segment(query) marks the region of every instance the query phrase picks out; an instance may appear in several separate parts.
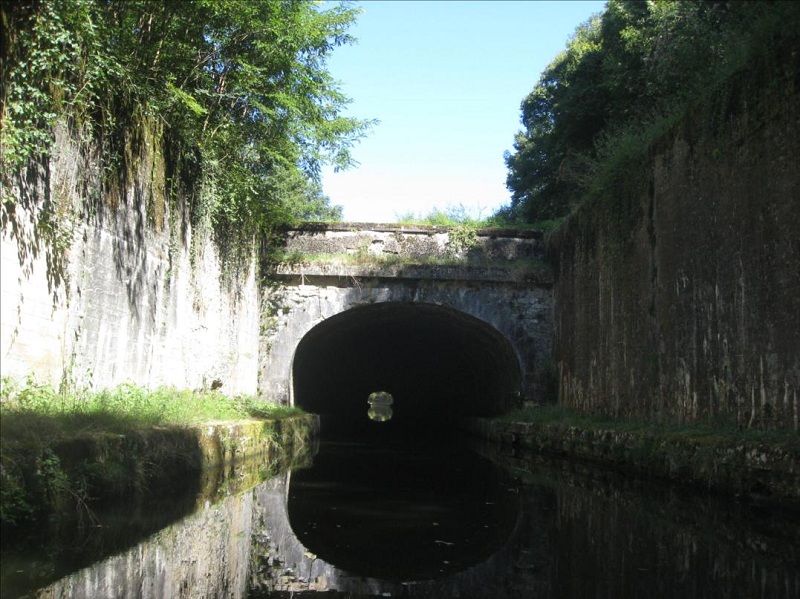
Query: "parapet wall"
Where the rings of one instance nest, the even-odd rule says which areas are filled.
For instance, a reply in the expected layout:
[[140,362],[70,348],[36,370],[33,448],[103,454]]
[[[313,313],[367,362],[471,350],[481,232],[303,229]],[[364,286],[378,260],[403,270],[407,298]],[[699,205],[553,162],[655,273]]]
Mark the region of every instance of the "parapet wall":
[[386,225],[366,223],[313,223],[298,227],[285,233],[285,250],[288,256],[294,253],[306,255],[335,254],[393,257],[408,259],[462,259],[471,262],[512,260],[526,258],[542,258],[544,254],[543,234],[539,231],[489,229],[470,231],[455,227],[420,226],[416,225]]

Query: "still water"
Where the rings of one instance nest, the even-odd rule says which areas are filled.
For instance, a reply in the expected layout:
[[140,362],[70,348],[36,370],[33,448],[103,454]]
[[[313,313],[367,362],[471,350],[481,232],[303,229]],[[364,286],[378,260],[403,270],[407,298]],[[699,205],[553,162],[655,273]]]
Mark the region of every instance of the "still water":
[[202,497],[194,485],[157,503],[105,512],[52,525],[47,533],[22,540],[3,539],[1,597],[82,598],[316,597],[609,598],[800,598],[800,519],[797,514],[750,507],[559,460],[523,455],[504,455],[495,448],[455,439],[435,444],[417,439],[403,442],[322,443],[311,464],[268,477],[243,489],[230,484]]

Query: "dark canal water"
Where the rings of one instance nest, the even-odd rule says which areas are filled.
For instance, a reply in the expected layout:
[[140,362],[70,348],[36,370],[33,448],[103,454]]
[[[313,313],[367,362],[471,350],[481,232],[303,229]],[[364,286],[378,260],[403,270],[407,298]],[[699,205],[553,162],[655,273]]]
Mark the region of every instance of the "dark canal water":
[[82,598],[309,597],[614,598],[800,598],[800,522],[797,514],[743,505],[560,460],[498,453],[497,449],[459,439],[438,443],[415,439],[362,443],[322,443],[310,466],[262,478],[242,490],[233,485],[200,494],[195,484],[162,497],[160,501],[50,523],[49,530],[21,539],[2,538],[2,597]]

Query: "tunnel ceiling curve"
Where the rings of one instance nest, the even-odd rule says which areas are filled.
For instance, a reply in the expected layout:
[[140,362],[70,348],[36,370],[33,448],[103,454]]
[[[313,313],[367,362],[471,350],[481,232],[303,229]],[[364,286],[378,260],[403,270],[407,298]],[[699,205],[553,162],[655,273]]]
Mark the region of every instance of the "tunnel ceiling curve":
[[510,406],[520,389],[521,371],[517,355],[509,342],[492,326],[476,318],[446,307],[430,304],[392,302],[357,307],[327,319],[310,330],[298,344],[293,363],[294,403],[329,420],[357,422],[366,417],[368,396],[375,391],[388,391],[394,398],[393,410],[395,422],[446,420],[462,416],[490,416],[499,414]]

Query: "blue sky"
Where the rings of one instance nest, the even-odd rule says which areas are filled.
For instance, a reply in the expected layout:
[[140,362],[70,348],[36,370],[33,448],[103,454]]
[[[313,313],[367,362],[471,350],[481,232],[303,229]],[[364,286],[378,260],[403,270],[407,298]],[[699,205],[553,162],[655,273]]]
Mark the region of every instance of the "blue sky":
[[502,153],[513,148],[514,135],[520,128],[520,103],[535,85],[544,69],[563,48],[577,26],[604,9],[604,1],[499,1],[368,0],[355,3],[364,10],[349,31],[359,40],[355,45],[335,48],[328,62],[329,70],[347,96],[353,99],[345,114],[380,121],[370,134],[353,148],[353,157],[361,164],[344,172],[323,171],[323,189],[333,204],[343,205],[346,221],[395,222],[398,214],[426,215],[435,208],[463,205],[473,216],[487,217],[511,199],[505,186],[506,170]]

